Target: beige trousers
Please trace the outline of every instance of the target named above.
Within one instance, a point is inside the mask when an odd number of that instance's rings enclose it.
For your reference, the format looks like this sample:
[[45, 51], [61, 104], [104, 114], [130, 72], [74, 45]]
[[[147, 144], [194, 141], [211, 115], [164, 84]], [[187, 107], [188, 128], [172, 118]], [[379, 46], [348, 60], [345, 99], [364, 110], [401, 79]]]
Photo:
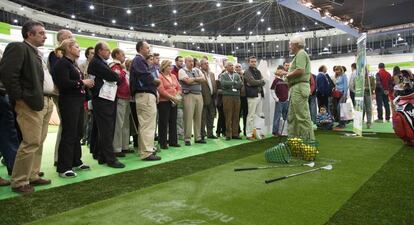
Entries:
[[17, 122], [20, 128], [22, 135], [22, 141], [17, 152], [12, 174], [12, 187], [18, 187], [29, 184], [29, 182], [39, 179], [38, 174], [40, 170], [42, 155], [43, 143], [47, 135], [49, 121], [53, 110], [53, 102], [51, 97], [44, 97], [44, 108], [40, 111], [34, 111], [22, 100], [16, 101], [15, 109], [17, 116]]
[[192, 130], [192, 126], [194, 130], [194, 138], [196, 141], [201, 140], [201, 124], [203, 108], [203, 99], [201, 94], [194, 94], [190, 93], [184, 95], [183, 98], [184, 112], [183, 116], [184, 122], [184, 139], [185, 141], [189, 141], [191, 140]]
[[138, 127], [139, 133], [138, 131], [139, 144], [138, 148], [140, 153], [140, 158], [143, 159], [148, 157], [154, 153], [154, 134], [156, 123], [157, 108], [156, 105], [156, 98], [154, 94], [148, 93], [135, 93], [136, 108], [139, 126]]

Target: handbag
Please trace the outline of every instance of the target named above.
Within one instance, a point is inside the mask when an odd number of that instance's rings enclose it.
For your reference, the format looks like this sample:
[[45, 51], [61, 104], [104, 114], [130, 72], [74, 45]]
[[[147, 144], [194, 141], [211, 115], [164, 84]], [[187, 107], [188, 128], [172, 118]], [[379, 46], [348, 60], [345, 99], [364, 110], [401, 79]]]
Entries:
[[336, 89], [335, 88], [332, 92], [332, 97], [337, 98], [341, 98], [343, 94], [341, 93], [343, 92], [341, 92]]
[[345, 121], [354, 119], [353, 118], [353, 107], [351, 102], [348, 102], [344, 103], [340, 103], [340, 120]]

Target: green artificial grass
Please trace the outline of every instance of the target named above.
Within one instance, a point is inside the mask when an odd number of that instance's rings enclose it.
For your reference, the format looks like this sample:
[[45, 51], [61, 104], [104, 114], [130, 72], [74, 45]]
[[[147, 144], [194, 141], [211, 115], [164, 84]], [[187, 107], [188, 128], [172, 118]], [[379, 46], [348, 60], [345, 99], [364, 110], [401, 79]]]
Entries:
[[386, 163], [359, 191], [355, 193], [351, 199], [330, 219], [327, 225], [361, 225], [365, 224], [370, 225], [410, 225], [414, 224], [414, 169], [414, 151], [413, 147], [405, 146]]
[[[194, 144], [191, 146], [185, 146], [181, 140], [180, 142], [182, 146], [179, 148], [171, 148], [163, 151], [157, 154], [163, 158], [159, 161], [141, 161], [137, 155], [138, 154], [127, 154], [127, 157], [118, 159], [127, 165], [122, 169], [117, 169], [111, 168], [105, 165], [98, 165], [97, 161], [93, 159], [86, 146], [83, 147], [83, 154], [82, 159], [83, 163], [91, 166], [91, 171], [81, 171], [76, 178], [66, 179], [59, 177], [54, 166], [54, 149], [56, 141], [57, 130], [57, 126], [49, 126], [49, 132], [44, 144], [41, 172], [42, 170], [45, 174], [45, 178], [52, 179], [52, 184], [44, 186], [36, 187], [36, 191], [47, 189], [92, 179], [104, 176], [142, 168], [184, 158], [209, 152], [221, 150], [225, 148], [249, 142], [248, 140], [237, 140], [225, 141], [222, 138], [213, 140], [209, 139], [207, 140], [207, 144]], [[0, 187], [0, 200], [17, 196], [19, 195], [11, 191], [10, 187]], [[0, 177], [9, 179], [6, 168], [0, 165]]]
[[[393, 127], [391, 122], [388, 122], [384, 121], [384, 123], [377, 123], [373, 122], [371, 128], [369, 129], [366, 128], [366, 124], [364, 122], [363, 127], [363, 136], [365, 132], [368, 133], [394, 133]], [[348, 124], [347, 124], [345, 129], [343, 130], [349, 132], [353, 132], [353, 124], [352, 122]]]
[[[384, 135], [367, 138], [346, 138], [334, 133], [319, 133], [317, 137], [320, 143], [320, 154], [316, 162], [318, 166], [334, 163], [334, 171], [321, 171], [265, 185], [263, 180], [306, 170], [309, 168], [288, 168], [235, 173], [232, 168], [267, 165], [264, 161], [263, 150], [271, 145], [274, 139], [238, 146], [231, 150], [217, 152], [165, 164], [153, 167], [155, 174], [146, 172], [141, 182], [150, 182], [155, 179], [160, 179], [172, 173], [171, 179], [164, 179], [165, 182], [154, 185], [145, 185], [146, 187], [121, 196], [115, 197], [37, 221], [33, 224], [163, 224], [232, 224], [289, 225], [298, 224], [315, 225], [324, 224], [371, 176], [401, 148], [402, 142], [390, 135]], [[61, 196], [58, 202], [63, 203], [63, 208], [78, 198], [82, 201], [90, 199], [92, 194], [99, 198], [102, 194], [88, 193], [83, 188], [90, 188], [88, 185], [76, 184], [83, 187], [75, 192], [66, 187], [64, 194], [60, 190]], [[197, 173], [179, 171], [188, 165], [202, 164], [205, 170], [200, 169]], [[135, 178], [120, 174], [110, 180], [114, 182], [119, 181], [126, 185]], [[42, 201], [52, 201], [50, 215], [56, 213], [56, 199], [42, 199]], [[102, 182], [94, 188], [98, 191], [111, 183], [101, 177]], [[73, 192], [78, 196], [73, 198], [69, 192]], [[158, 170], [168, 165], [172, 165], [167, 169]], [[93, 179], [83, 183], [93, 183]], [[136, 172], [150, 170], [147, 168]], [[115, 189], [119, 189], [118, 185], [113, 187]]]
[[264, 140], [236, 146], [221, 150], [191, 157], [137, 170], [128, 171], [120, 173], [93, 179], [45, 190], [35, 192], [29, 195], [2, 200], [0, 202], [0, 215], [4, 215], [0, 221], [1, 225], [21, 224], [25, 223], [87, 205], [91, 203], [111, 198], [123, 194], [168, 181], [183, 176], [189, 175], [202, 170], [217, 166], [251, 155], [263, 152], [263, 150], [272, 146], [277, 142], [276, 137]]

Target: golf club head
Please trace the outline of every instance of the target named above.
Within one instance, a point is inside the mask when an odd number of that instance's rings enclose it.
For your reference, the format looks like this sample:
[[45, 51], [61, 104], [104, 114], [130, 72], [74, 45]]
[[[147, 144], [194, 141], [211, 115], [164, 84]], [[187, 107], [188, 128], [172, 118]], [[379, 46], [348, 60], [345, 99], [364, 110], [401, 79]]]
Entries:
[[321, 167], [321, 169], [326, 170], [332, 170], [333, 168], [334, 167], [330, 164], [328, 165], [327, 165], [323, 167]]
[[305, 166], [307, 166], [312, 168], [316, 165], [315, 164], [314, 162], [309, 162], [311, 163], [302, 164]]

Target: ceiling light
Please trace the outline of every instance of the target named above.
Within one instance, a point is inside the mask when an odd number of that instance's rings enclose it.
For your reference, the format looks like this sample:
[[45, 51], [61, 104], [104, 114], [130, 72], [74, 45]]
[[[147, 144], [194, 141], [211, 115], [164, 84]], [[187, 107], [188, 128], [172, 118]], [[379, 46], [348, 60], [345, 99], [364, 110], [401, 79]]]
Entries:
[[250, 49], [246, 50], [249, 52], [250, 52]]
[[397, 34], [398, 38], [401, 34], [399, 33]]
[[177, 12], [178, 11], [174, 9], [172, 12], [174, 13], [172, 14], [176, 14]]
[[210, 52], [214, 53], [216, 51], [213, 50]]
[[321, 41], [323, 41], [323, 38], [320, 38]]
[[126, 12], [127, 14], [131, 14], [133, 12], [129, 9], [127, 9]]
[[271, 31], [271, 27], [268, 27], [267, 30], [270, 31]]
[[14, 23], [18, 23], [18, 20], [16, 19], [13, 20]]
[[73, 13], [71, 16], [72, 19], [75, 19], [76, 17]]
[[153, 23], [151, 23], [151, 27], [155, 27], [155, 24]]
[[224, 44], [221, 44], [221, 46], [224, 46]]
[[349, 23], [353, 23], [355, 21], [351, 18], [349, 21]]
[[116, 23], [116, 20], [114, 19], [113, 18], [111, 22], [114, 24]]
[[89, 8], [90, 10], [94, 10], [95, 9], [94, 5], [90, 5]]
[[197, 49], [200, 49], [199, 45], [198, 47], [197, 45]]
[[253, 3], [253, 0], [248, 0], [249, 3]]
[[313, 23], [316, 25], [318, 25], [318, 22]]
[[67, 25], [65, 25], [66, 28], [70, 28], [69, 27], [68, 23]]
[[396, 40], [398, 41], [402, 41], [405, 40], [401, 37], [400, 37]]
[[149, 4], [148, 7], [152, 8], [154, 6], [151, 4]]
[[330, 50], [326, 47], [322, 49], [324, 50], [322, 51], [328, 51]]
[[131, 37], [131, 34], [129, 33], [126, 35], [129, 37]]
[[174, 22], [174, 26], [177, 26], [179, 24], [176, 22]]
[[257, 15], [260, 15], [261, 13], [261, 11], [259, 11], [258, 10]]
[[129, 29], [132, 30], [134, 29], [133, 26], [130, 26]]
[[328, 47], [331, 47], [331, 44], [328, 44]]
[[204, 32], [206, 30], [203, 28], [201, 28], [201, 31]]
[[194, 41], [193, 43], [192, 41], [192, 45], [195, 45]]
[[162, 37], [162, 34], [160, 32], [159, 36]]
[[254, 46], [254, 43], [251, 43], [252, 46]]
[[183, 34], [186, 34], [188, 32], [184, 31], [183, 30]]
[[352, 39], [348, 38], [346, 39], [349, 41]]
[[262, 22], [264, 22], [264, 19], [262, 18], [259, 20]]
[[249, 33], [250, 35], [254, 33], [252, 32], [251, 30]]
[[344, 25], [348, 25], [349, 23], [350, 22], [346, 21], [345, 20]]
[[239, 49], [238, 45], [237, 47], [236, 45], [236, 49]]
[[220, 39], [222, 37], [220, 33], [218, 36]]
[[309, 47], [307, 47], [306, 50], [309, 51]]
[[306, 29], [306, 27], [302, 27], [302, 31], [305, 31]]
[[221, 7], [221, 3], [218, 2], [216, 5], [217, 7]]
[[83, 31], [80, 29], [78, 29], [78, 32], [81, 33]]
[[23, 5], [22, 7], [21, 5], [20, 10], [22, 10], [23, 12], [24, 9]]
[[279, 45], [276, 45], [277, 48], [279, 48]]
[[235, 54], [235, 51], [232, 51], [232, 54]]
[[237, 30], [240, 31], [241, 31], [241, 28], [239, 26]]
[[205, 25], [201, 22], [200, 25], [201, 26]]

